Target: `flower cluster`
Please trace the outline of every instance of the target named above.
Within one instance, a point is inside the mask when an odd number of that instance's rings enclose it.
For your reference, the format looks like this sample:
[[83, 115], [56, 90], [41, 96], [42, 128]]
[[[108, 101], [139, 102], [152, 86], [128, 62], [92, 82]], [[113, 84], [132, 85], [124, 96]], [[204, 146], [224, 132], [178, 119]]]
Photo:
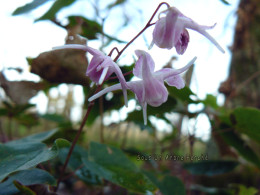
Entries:
[[[90, 53], [93, 57], [87, 69], [86, 75], [95, 83], [98, 85], [102, 85], [105, 80], [109, 78], [112, 73], [115, 73], [119, 81], [119, 83], [106, 88], [89, 98], [90, 102], [109, 92], [117, 90], [122, 90], [123, 92], [125, 104], [127, 107], [127, 89], [135, 93], [136, 98], [141, 106], [142, 106], [143, 112], [144, 123], [147, 124], [147, 104], [151, 106], [156, 107], [167, 101], [168, 96], [168, 92], [165, 86], [164, 82], [179, 89], [183, 88], [185, 84], [180, 74], [188, 69], [195, 62], [196, 58], [195, 56], [187, 65], [180, 69], [164, 68], [158, 71], [154, 71], [155, 67], [155, 64], [150, 54], [142, 50], [136, 50], [135, 53], [138, 58], [132, 73], [140, 80], [132, 81], [126, 81], [120, 68], [115, 62], [122, 53], [126, 47], [118, 53], [118, 55], [115, 60], [101, 52], [88, 46], [73, 44], [54, 48], [55, 49], [80, 49]], [[191, 29], [196, 31], [203, 35], [213, 43], [220, 51], [224, 53], [224, 49], [217, 43], [218, 42], [205, 31], [214, 27], [216, 25], [210, 26], [203, 26], [198, 24], [191, 19], [183, 15], [177, 8], [168, 6], [168, 9], [162, 12], [166, 16], [159, 18], [155, 25], [153, 32], [153, 39], [150, 48], [155, 44], [160, 48], [172, 49], [174, 46], [178, 54], [182, 54], [186, 51], [189, 41], [189, 34], [187, 29]], [[150, 23], [152, 17], [142, 32], [147, 28], [154, 25]], [[134, 41], [135, 37], [127, 46]]]

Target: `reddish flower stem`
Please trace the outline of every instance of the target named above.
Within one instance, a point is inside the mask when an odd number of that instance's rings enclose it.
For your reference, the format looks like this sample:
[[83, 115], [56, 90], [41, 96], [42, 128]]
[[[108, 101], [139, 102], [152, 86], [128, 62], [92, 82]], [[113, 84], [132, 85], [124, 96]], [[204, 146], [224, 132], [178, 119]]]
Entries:
[[[123, 74], [125, 76], [132, 74], [133, 71], [130, 71]], [[119, 78], [116, 76], [113, 77], [110, 77], [106, 80], [111, 80]]]
[[119, 54], [119, 51], [117, 47], [114, 47], [110, 52], [108, 55], [109, 56], [111, 56], [114, 50], [116, 50]]
[[[94, 105], [94, 101], [93, 101], [89, 103], [86, 114], [83, 119], [79, 129], [72, 143], [67, 156], [64, 164], [61, 171], [60, 177], [59, 177], [57, 182], [57, 186], [55, 190], [55, 192], [57, 191], [60, 183], [63, 179], [64, 174], [66, 169], [71, 156], [74, 149], [81, 133], [90, 113], [90, 112], [92, 109]], [[96, 90], [95, 93], [99, 92], [102, 86], [101, 84]]]
[[[67, 156], [64, 164], [61, 171], [60, 177], [58, 178], [57, 185], [55, 192], [58, 190], [60, 182], [63, 180], [63, 177], [68, 164], [73, 151], [79, 138], [85, 124], [88, 118], [89, 114], [92, 109], [94, 105], [94, 101], [93, 101], [91, 102], [90, 102], [87, 109], [86, 114], [83, 119], [79, 129], [72, 143]], [[119, 51], [117, 47], [115, 47], [110, 51], [109, 55], [110, 57], [115, 49], [118, 53], [114, 60], [114, 62], [116, 62], [128, 46], [134, 42], [146, 29], [155, 24], [156, 23], [151, 23], [152, 20], [159, 9], [163, 4], [167, 5], [167, 7], [171, 7], [165, 2], [161, 2], [163, 3], [160, 3], [154, 12], [150, 19], [142, 30], [129, 42]], [[95, 93], [99, 92], [103, 85], [102, 83], [97, 89], [95, 92]], [[130, 74], [131, 72], [131, 71], [127, 73], [125, 74]]]
[[168, 3], [164, 2], [160, 3], [154, 12], [150, 19], [145, 26], [131, 41], [127, 43], [123, 49], [120, 50], [122, 51], [118, 51], [118, 54], [114, 60], [114, 62], [116, 62], [124, 51], [125, 51], [126, 48], [136, 40], [134, 39], [137, 39], [146, 29], [155, 24], [156, 23], [151, 23], [151, 22], [153, 19], [155, 15], [158, 11], [160, 7], [164, 4], [167, 5], [168, 9], [170, 7]]

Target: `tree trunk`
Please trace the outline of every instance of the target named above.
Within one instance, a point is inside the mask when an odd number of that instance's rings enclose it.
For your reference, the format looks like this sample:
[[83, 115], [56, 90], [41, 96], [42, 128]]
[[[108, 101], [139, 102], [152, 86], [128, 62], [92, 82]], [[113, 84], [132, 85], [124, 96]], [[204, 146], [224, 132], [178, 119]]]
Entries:
[[226, 81], [222, 83], [219, 89], [220, 92], [225, 94], [226, 100], [226, 107], [233, 108], [239, 106], [250, 106], [260, 108], [260, 21], [260, 4], [259, 0], [240, 0], [238, 11], [237, 10], [238, 18], [235, 33], [234, 42], [232, 48], [232, 58], [229, 73], [229, 77]]

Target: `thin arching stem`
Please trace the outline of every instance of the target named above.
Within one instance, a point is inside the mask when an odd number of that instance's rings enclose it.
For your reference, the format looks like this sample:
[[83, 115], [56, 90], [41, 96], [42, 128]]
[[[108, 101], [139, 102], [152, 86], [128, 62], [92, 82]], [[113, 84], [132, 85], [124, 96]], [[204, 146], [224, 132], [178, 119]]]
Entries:
[[132, 44], [146, 29], [155, 24], [156, 23], [151, 23], [151, 22], [153, 19], [155, 15], [158, 11], [161, 6], [165, 4], [165, 6], [166, 4], [168, 8], [170, 7], [168, 3], [164, 2], [163, 2], [161, 3], [160, 3], [149, 20], [143, 29], [129, 42], [124, 46], [124, 48], [119, 51], [118, 54], [114, 60], [116, 62], [128, 46]]
[[119, 52], [119, 51], [117, 47], [114, 47], [110, 52], [108, 55], [109, 56], [111, 56], [114, 50], [116, 50], [118, 54]]
[[[94, 105], [94, 101], [93, 101], [89, 103], [86, 114], [83, 119], [79, 129], [72, 143], [67, 156], [64, 164], [62, 168], [60, 176], [57, 182], [57, 186], [55, 191], [57, 191], [60, 183], [63, 179], [64, 174], [66, 169], [71, 156], [77, 142], [79, 138], [81, 133], [90, 113], [90, 112], [92, 109]], [[95, 93], [99, 92], [102, 86], [101, 84], [96, 90]]]

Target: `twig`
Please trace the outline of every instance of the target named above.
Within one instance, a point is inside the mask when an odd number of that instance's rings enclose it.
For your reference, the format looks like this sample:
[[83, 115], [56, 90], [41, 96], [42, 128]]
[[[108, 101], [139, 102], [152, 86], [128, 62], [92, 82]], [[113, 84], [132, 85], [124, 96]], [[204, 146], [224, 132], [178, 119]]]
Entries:
[[253, 74], [251, 76], [241, 83], [239, 85], [235, 91], [237, 93], [245, 86], [250, 83], [253, 79], [257, 78], [260, 74], [260, 71], [258, 71]]

